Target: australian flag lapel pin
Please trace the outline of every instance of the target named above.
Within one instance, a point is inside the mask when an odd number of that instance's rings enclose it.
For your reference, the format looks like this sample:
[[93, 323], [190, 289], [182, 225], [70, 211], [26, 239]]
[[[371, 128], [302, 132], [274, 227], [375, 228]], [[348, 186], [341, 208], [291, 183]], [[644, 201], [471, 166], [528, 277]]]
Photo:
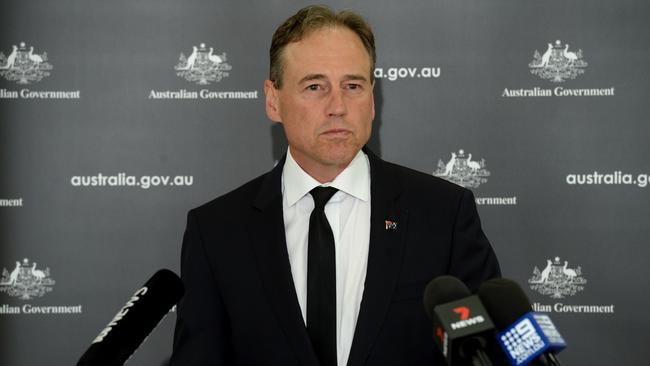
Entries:
[[390, 220], [385, 220], [385, 230], [396, 230], [397, 228], [397, 222]]

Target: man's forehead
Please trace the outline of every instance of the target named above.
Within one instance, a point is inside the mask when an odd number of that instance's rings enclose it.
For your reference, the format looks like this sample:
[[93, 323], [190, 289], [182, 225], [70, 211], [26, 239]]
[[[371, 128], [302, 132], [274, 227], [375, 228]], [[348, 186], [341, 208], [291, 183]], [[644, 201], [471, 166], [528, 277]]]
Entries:
[[330, 27], [312, 31], [307, 34], [297, 41], [288, 44], [283, 51], [285, 71], [291, 70], [302, 74], [297, 76], [301, 79], [308, 77], [313, 79], [326, 77], [330, 68], [344, 73], [344, 77], [349, 78], [366, 79], [367, 71], [370, 65], [370, 57], [359, 36], [350, 29], [339, 27]]
[[328, 26], [308, 31], [299, 39], [288, 43], [285, 49], [298, 49], [322, 46], [325, 46], [334, 49], [339, 49], [345, 47], [350, 47], [359, 48], [365, 51], [361, 37], [352, 30], [346, 27], [338, 26]]

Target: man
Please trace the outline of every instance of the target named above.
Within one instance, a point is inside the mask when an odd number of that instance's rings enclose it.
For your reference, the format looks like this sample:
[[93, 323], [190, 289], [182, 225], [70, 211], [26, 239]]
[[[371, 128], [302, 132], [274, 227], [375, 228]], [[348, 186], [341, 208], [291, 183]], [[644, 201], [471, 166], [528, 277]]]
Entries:
[[289, 146], [286, 156], [272, 171], [217, 199], [189, 212], [181, 262], [186, 294], [180, 303], [171, 365], [325, 365], [442, 365], [444, 361], [433, 343], [431, 325], [422, 306], [423, 287], [433, 278], [447, 273], [458, 277], [474, 289], [485, 279], [500, 275], [497, 260], [482, 231], [471, 192], [435, 177], [382, 161], [364, 147], [369, 138], [374, 117], [373, 78], [375, 55], [373, 34], [364, 20], [352, 12], [333, 13], [329, 8], [313, 6], [301, 10], [278, 27], [272, 39], [270, 79], [265, 82], [266, 110], [269, 119], [283, 124]]

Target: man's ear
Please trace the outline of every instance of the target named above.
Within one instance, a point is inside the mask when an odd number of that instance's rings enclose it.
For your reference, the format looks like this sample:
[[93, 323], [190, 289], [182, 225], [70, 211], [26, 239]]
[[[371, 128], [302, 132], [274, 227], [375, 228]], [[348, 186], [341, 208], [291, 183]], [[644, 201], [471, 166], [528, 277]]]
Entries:
[[267, 116], [271, 121], [276, 122], [283, 123], [280, 115], [279, 100], [278, 94], [279, 90], [275, 88], [274, 83], [270, 80], [265, 80], [264, 84], [265, 100], [265, 108]]

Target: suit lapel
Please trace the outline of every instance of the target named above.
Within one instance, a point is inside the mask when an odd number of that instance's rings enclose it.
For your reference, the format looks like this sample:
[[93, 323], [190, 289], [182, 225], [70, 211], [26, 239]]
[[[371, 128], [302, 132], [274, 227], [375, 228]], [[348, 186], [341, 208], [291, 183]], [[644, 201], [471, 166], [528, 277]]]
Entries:
[[[399, 204], [401, 185], [395, 176], [386, 171], [385, 163], [368, 150], [364, 149], [369, 158], [371, 169], [371, 222], [368, 264], [363, 297], [347, 366], [360, 366], [364, 364], [378, 335], [387, 312], [396, 286], [403, 255], [403, 241], [406, 232], [408, 215], [406, 211], [400, 209]], [[283, 158], [266, 177], [256, 198], [247, 228], [260, 273], [261, 279], [271, 306], [283, 330], [301, 365], [315, 366], [319, 364], [311, 345], [302, 317], [291, 273], [285, 237], [282, 206], [281, 181], [282, 167], [284, 163]], [[397, 226], [387, 229], [387, 221], [392, 221]]]
[[247, 229], [256, 258], [262, 282], [271, 306], [283, 330], [301, 365], [310, 365], [317, 366], [318, 362], [313, 351], [302, 317], [290, 269], [290, 265], [286, 243], [283, 218], [281, 186], [281, 177], [284, 158], [277, 165], [266, 177], [256, 198]]
[[401, 191], [401, 185], [395, 176], [386, 171], [385, 163], [368, 150], [364, 150], [369, 157], [371, 170], [371, 222], [368, 264], [363, 296], [352, 346], [347, 366], [360, 366], [364, 364], [368, 356], [378, 334], [388, 310], [392, 296], [396, 286], [403, 255], [403, 242], [406, 232], [408, 214], [399, 208], [399, 198]]

